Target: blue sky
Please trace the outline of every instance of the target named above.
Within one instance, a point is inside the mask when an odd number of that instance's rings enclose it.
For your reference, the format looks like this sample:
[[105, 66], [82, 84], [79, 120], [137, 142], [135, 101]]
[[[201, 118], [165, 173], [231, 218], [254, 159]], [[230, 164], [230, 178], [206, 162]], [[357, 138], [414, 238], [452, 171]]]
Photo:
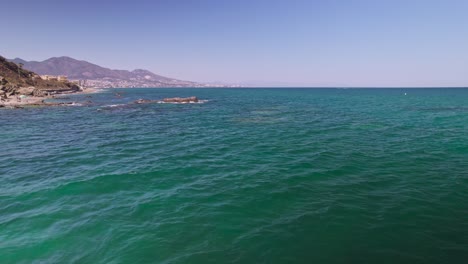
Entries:
[[0, 44], [0, 55], [10, 58], [18, 57], [28, 60], [43, 60], [50, 57], [66, 55], [116, 69], [127, 69], [144, 68], [165, 76], [194, 81], [221, 81], [233, 83], [322, 86], [468, 86], [468, 1], [464, 0], [294, 0], [238, 0], [234, 1], [208, 0], [158, 0], [108, 1], [92, 0], [68, 1], [48, 0], [22, 1], [0, 0], [2, 28]]

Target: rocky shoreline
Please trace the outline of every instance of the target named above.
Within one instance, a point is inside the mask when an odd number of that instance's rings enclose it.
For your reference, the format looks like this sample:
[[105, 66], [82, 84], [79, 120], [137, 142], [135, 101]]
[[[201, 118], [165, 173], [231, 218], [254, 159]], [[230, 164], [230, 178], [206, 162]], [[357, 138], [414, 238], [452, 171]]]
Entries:
[[[52, 95], [43, 96], [23, 95], [19, 95], [11, 96], [6, 99], [3, 96], [0, 101], [0, 108], [19, 109], [30, 107], [64, 106], [88, 106], [94, 104], [90, 101], [80, 102], [53, 102], [54, 99], [60, 100], [69, 99], [66, 95], [87, 94], [95, 93], [101, 91], [100, 89], [89, 88], [75, 92], [59, 93]], [[189, 104], [204, 103], [208, 100], [201, 100], [194, 96], [189, 97], [180, 97], [166, 98], [158, 100], [148, 99], [139, 99], [126, 105], [137, 104], [151, 104], [155, 103], [170, 104]], [[118, 96], [122, 96], [121, 95], [117, 93]]]
[[100, 91], [97, 89], [87, 88], [87, 89], [76, 91], [67, 91], [54, 93], [53, 95], [47, 94], [41, 94], [27, 93], [30, 95], [27, 95], [20, 93], [14, 95], [4, 96], [0, 96], [0, 108], [23, 108], [28, 107], [51, 106], [65, 106], [84, 105], [82, 104], [78, 104], [75, 102], [50, 102], [49, 99], [64, 99], [60, 97], [63, 96], [73, 94], [85, 94], [94, 93]]
[[16, 64], [5, 59], [4, 57], [0, 56], [0, 107], [7, 108], [22, 108], [28, 106], [33, 106], [52, 105], [50, 106], [62, 105], [62, 103], [49, 102], [49, 100], [64, 94], [69, 94], [86, 93], [92, 90], [82, 89], [78, 84], [71, 82], [64, 76], [50, 76], [46, 75], [42, 76], [36, 73], [23, 68], [23, 64], [21, 63]]

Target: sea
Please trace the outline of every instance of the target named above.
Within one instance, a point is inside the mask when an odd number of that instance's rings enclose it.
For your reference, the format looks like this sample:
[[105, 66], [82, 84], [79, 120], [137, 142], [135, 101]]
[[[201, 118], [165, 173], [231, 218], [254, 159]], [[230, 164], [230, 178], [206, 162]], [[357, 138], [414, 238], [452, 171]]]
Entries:
[[[349, 89], [261, 88], [193, 88], [135, 89], [106, 89], [99, 93], [75, 95], [60, 100], [77, 102], [72, 106], [0, 109], [0, 263], [324, 263], [468, 263], [468, 89], [436, 88]], [[190, 104], [132, 103], [136, 100], [194, 96], [206, 101]]]

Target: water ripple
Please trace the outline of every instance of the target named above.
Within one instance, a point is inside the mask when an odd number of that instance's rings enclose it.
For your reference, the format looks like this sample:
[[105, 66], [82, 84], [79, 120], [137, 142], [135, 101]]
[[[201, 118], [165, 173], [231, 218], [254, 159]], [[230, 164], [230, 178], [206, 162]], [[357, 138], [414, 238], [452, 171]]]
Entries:
[[[401, 90], [349, 89], [252, 89], [126, 89], [124, 98], [110, 98], [106, 93], [93, 95], [94, 105], [88, 107], [27, 109], [23, 111], [0, 111], [6, 128], [0, 139], [3, 154], [0, 158], [0, 263], [311, 263], [355, 263], [385, 261], [413, 263], [463, 262], [468, 254], [468, 209], [465, 205], [468, 200], [468, 145], [466, 138], [468, 119], [466, 114], [468, 90], [413, 90], [410, 96], [401, 96]], [[156, 99], [192, 95], [209, 100], [206, 104], [169, 105], [165, 104], [127, 105], [139, 98]]]

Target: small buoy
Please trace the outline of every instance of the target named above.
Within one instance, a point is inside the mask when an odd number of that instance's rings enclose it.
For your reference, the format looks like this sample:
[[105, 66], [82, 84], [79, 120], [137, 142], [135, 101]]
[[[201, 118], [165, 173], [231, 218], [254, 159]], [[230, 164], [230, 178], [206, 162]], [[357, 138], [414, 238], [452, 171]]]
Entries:
[[404, 93], [405, 97], [407, 94], [408, 93]]

